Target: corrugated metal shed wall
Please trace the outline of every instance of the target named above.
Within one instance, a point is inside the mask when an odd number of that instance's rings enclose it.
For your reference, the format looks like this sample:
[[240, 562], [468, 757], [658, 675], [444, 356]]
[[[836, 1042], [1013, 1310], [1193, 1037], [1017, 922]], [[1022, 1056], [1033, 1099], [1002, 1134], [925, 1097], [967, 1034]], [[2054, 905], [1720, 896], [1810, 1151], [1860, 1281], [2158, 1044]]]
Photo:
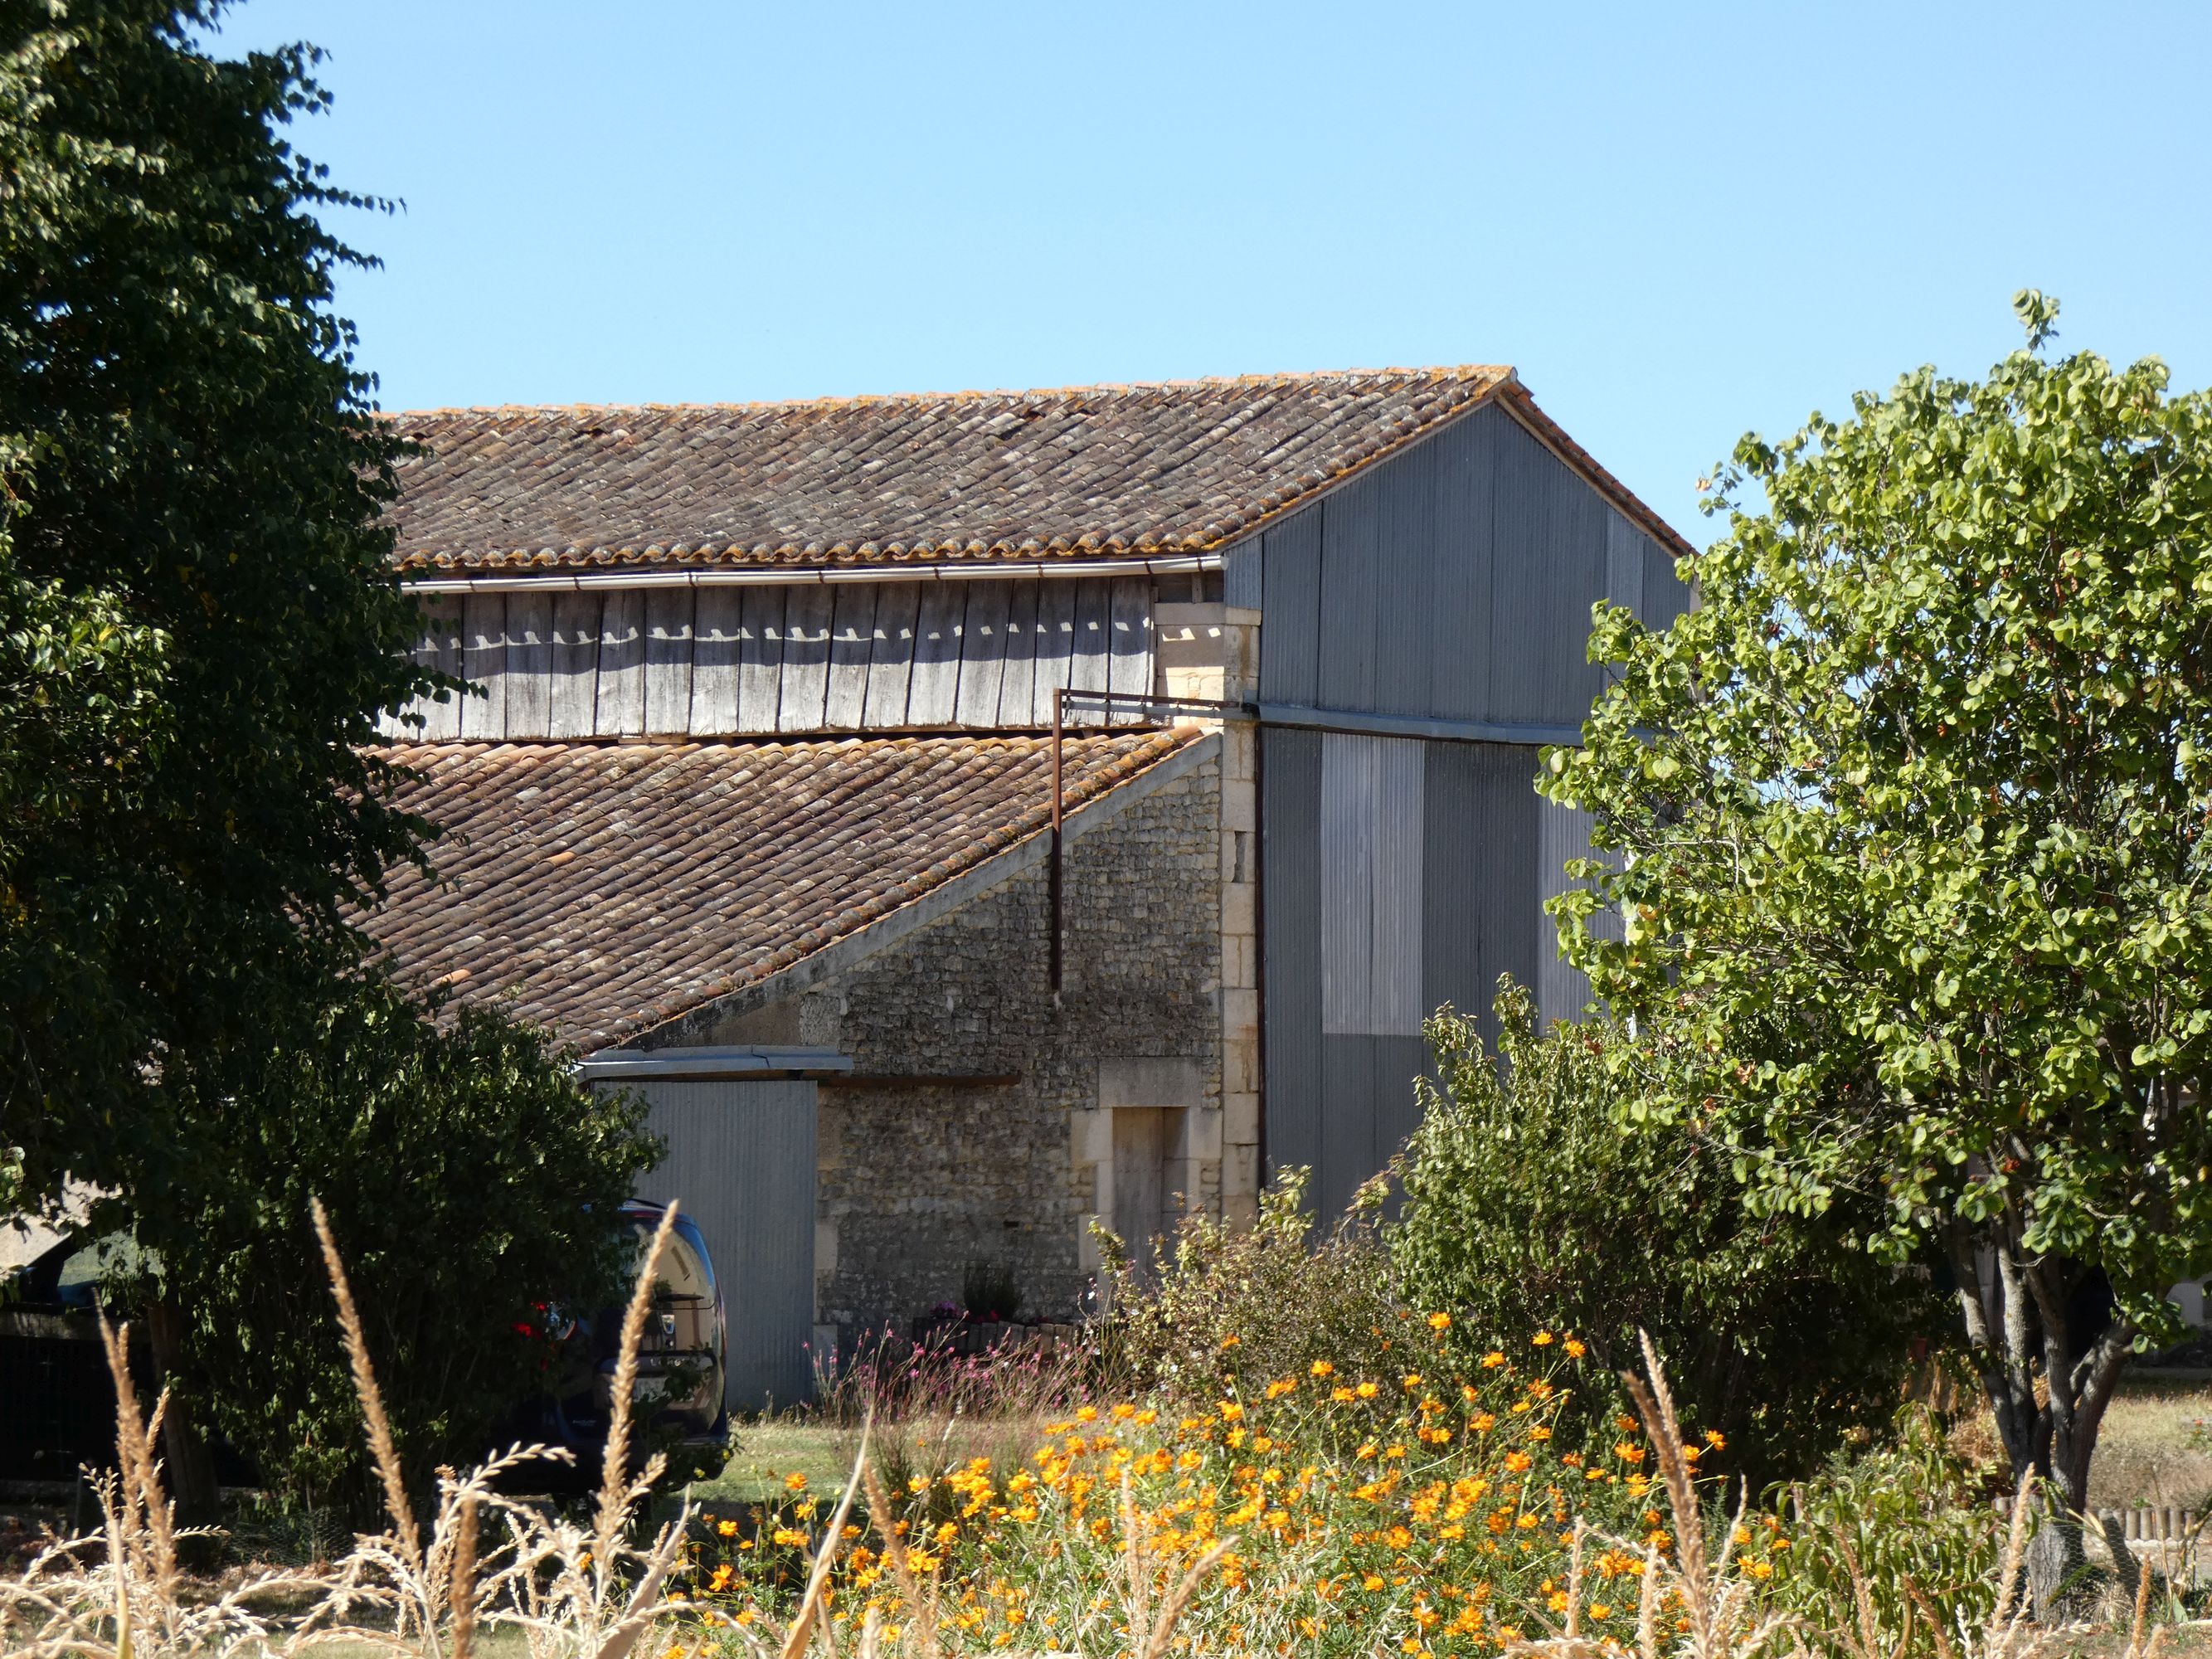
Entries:
[[[1309, 1165], [1322, 1212], [1334, 1213], [1414, 1127], [1413, 1079], [1425, 1065], [1419, 1022], [1443, 1002], [1475, 1015], [1493, 1041], [1496, 980], [1507, 972], [1535, 994], [1544, 1018], [1577, 1017], [1588, 1000], [1587, 983], [1559, 960], [1543, 902], [1565, 885], [1560, 866], [1589, 852], [1587, 818], [1543, 804], [1533, 789], [1540, 757], [1534, 746], [1439, 742], [1271, 729], [1262, 732], [1266, 1141], [1269, 1166]], [[1264, 599], [1260, 690], [1263, 701], [1356, 713], [1556, 726], [1578, 726], [1603, 680], [1584, 653], [1592, 603], [1605, 596], [1662, 628], [1690, 603], [1668, 555], [1500, 410], [1480, 410], [1263, 532], [1258, 577], [1231, 570], [1238, 591]]]
[[811, 1395], [811, 1338], [813, 1316], [817, 1088], [810, 1080], [667, 1080], [631, 1084], [651, 1104], [650, 1127], [668, 1144], [663, 1162], [638, 1182], [638, 1196], [665, 1202], [673, 1199], [698, 1222], [714, 1261], [728, 1318], [730, 1356], [725, 1399], [734, 1408], [755, 1409], [802, 1401]]

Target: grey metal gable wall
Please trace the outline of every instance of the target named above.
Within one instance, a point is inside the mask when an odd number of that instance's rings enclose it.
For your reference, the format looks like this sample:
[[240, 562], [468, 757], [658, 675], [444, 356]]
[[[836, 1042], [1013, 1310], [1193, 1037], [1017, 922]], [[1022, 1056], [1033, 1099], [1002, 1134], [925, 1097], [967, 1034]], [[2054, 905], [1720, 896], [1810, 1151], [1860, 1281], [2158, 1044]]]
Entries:
[[[1589, 999], [1588, 984], [1559, 960], [1544, 902], [1565, 888], [1564, 862], [1589, 854], [1587, 819], [1543, 803], [1534, 789], [1540, 751], [1533, 744], [1434, 741], [1270, 727], [1261, 734], [1266, 1151], [1272, 1170], [1303, 1164], [1314, 1171], [1310, 1196], [1323, 1215], [1337, 1213], [1417, 1127], [1415, 1079], [1428, 1063], [1419, 1021], [1446, 1002], [1473, 1016], [1493, 1042], [1496, 982], [1507, 973], [1534, 994], [1542, 1018], [1578, 1018]], [[1662, 628], [1691, 602], [1670, 556], [1501, 409], [1479, 410], [1262, 532], [1237, 586], [1262, 610], [1259, 696], [1267, 704], [1504, 726], [1578, 726], [1604, 679], [1585, 655], [1591, 605], [1602, 596]]]
[[1264, 594], [1260, 691], [1266, 702], [1502, 724], [1577, 725], [1602, 683], [1602, 669], [1585, 660], [1591, 605], [1601, 597], [1628, 605], [1653, 626], [1662, 626], [1689, 603], [1671, 556], [1501, 409], [1486, 406], [1403, 451], [1262, 533], [1258, 580], [1243, 579], [1239, 588]]

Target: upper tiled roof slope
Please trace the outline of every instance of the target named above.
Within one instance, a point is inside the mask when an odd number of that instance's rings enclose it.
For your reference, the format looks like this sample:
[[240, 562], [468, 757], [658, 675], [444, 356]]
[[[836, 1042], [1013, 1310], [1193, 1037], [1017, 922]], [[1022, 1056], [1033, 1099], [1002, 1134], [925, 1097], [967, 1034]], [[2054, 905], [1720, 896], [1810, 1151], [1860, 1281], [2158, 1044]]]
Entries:
[[[1045, 826], [1048, 817], [1049, 740], [1037, 738], [926, 737], [794, 743], [397, 746], [381, 752], [418, 775], [398, 793], [398, 805], [438, 822], [447, 834], [433, 849], [440, 884], [408, 870], [394, 879], [389, 902], [364, 921], [404, 974], [459, 984], [471, 998], [511, 995], [514, 1010], [587, 1047], [624, 1037], [774, 973], [857, 931]], [[1093, 799], [1173, 752], [1195, 734], [1150, 732], [1067, 738], [1065, 787], [1071, 804]]]
[[[658, 563], [819, 565], [1187, 552], [1212, 549], [1501, 392], [1564, 443], [1504, 367], [1466, 366], [1267, 376], [1038, 391], [915, 395], [761, 404], [455, 410], [401, 415], [398, 427], [430, 453], [401, 466], [404, 493], [394, 513], [402, 567], [477, 569]], [[1568, 443], [1564, 446], [1639, 519], [1650, 514]]]

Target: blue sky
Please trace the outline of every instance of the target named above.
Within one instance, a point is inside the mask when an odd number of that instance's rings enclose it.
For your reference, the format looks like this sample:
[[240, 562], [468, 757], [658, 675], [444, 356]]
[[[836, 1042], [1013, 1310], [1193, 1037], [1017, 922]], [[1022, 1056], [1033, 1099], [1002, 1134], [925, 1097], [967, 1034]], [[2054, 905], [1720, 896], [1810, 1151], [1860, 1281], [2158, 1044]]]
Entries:
[[336, 113], [301, 124], [296, 139], [345, 185], [404, 199], [404, 213], [340, 226], [386, 264], [342, 291], [387, 407], [512, 402], [732, 400], [1466, 361], [1513, 362], [1543, 406], [1653, 506], [1702, 543], [1694, 482], [1747, 428], [1778, 434], [1920, 362], [1976, 373], [2018, 342], [2008, 295], [2032, 284], [2063, 299], [2061, 347], [2166, 357], [2180, 386], [2212, 381], [2212, 7], [2203, 4], [1487, 4], [769, 5], [653, 0], [247, 0], [225, 29], [236, 46], [307, 38], [328, 47]]

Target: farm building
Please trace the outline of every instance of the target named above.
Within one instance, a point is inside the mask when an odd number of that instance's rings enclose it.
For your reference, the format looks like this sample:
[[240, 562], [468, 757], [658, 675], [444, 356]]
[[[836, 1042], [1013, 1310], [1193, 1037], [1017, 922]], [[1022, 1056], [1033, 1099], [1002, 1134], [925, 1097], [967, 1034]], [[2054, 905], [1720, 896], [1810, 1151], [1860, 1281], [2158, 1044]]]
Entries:
[[806, 1386], [806, 1345], [907, 1321], [983, 1274], [1012, 1280], [1037, 1313], [1073, 1313], [1097, 1264], [1090, 1222], [1147, 1237], [1187, 1209], [1248, 1217], [1270, 1169], [1310, 1166], [1323, 1209], [1340, 1207], [1411, 1128], [1421, 1018], [1443, 1002], [1486, 1010], [1500, 973], [1534, 985], [1547, 1016], [1578, 1013], [1586, 991], [1558, 961], [1541, 910], [1586, 829], [1533, 793], [1539, 745], [1572, 739], [1603, 674], [1583, 653], [1591, 603], [1605, 596], [1663, 626], [1689, 599], [1674, 569], [1684, 544], [1540, 412], [1509, 369], [1461, 367], [760, 405], [447, 410], [401, 417], [424, 454], [404, 465], [398, 556], [426, 612], [422, 658], [468, 679], [477, 696], [421, 707], [392, 749], [416, 774], [404, 803], [446, 827], [437, 886], [407, 878], [370, 925], [405, 970], [544, 1022], [587, 1052], [586, 1075], [645, 1091], [671, 1148], [653, 1186], [699, 1215], [740, 1312], [732, 1397], [789, 1399]]

